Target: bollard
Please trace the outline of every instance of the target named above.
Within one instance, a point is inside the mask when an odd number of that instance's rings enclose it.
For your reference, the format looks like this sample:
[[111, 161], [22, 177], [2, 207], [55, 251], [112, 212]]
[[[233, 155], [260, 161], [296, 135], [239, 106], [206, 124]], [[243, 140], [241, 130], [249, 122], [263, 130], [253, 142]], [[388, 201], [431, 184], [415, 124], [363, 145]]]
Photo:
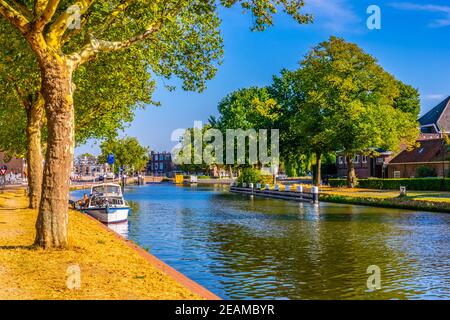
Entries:
[[254, 184], [253, 183], [249, 183], [249, 188], [253, 189], [254, 188]]
[[261, 189], [261, 183], [257, 183], [256, 185], [256, 189]]
[[313, 186], [311, 190], [313, 202], [315, 204], [319, 203], [319, 188], [317, 186]]
[[265, 185], [265, 190], [270, 190], [270, 185], [268, 184]]

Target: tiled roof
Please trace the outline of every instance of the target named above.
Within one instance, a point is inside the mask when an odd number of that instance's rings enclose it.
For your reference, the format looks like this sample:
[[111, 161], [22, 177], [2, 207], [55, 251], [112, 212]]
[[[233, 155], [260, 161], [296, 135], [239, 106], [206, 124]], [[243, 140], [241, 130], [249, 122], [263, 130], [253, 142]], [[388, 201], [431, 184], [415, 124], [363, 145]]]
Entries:
[[428, 140], [420, 140], [419, 142], [420, 146], [410, 151], [404, 150], [401, 152], [388, 163], [392, 164], [397, 163], [422, 162], [434, 162], [448, 160], [448, 147], [444, 139], [430, 139]]
[[439, 104], [433, 108], [421, 117], [419, 118], [419, 122], [421, 126], [433, 124], [437, 124], [437, 122], [439, 118], [447, 106], [450, 100], [450, 96], [443, 101]]

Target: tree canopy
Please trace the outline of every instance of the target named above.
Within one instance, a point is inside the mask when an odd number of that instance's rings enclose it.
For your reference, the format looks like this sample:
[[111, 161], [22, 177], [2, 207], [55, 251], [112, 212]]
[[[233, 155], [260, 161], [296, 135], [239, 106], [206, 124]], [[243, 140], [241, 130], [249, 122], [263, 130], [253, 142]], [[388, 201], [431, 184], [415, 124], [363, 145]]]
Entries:
[[280, 7], [300, 23], [310, 22], [310, 17], [300, 12], [305, 2], [294, 0], [194, 0], [189, 1], [171, 0], [116, 0], [106, 1], [84, 0], [35, 0], [15, 1], [1, 0], [0, 5], [0, 15], [18, 30], [31, 49], [38, 63], [41, 75], [41, 93], [47, 118], [48, 133], [42, 192], [36, 229], [36, 244], [45, 247], [67, 247], [67, 241], [69, 174], [72, 164], [75, 139], [74, 134], [74, 93], [77, 89], [73, 82], [75, 72], [83, 65], [100, 58], [103, 54], [127, 50], [132, 53], [133, 59], [142, 61], [154, 75], [168, 78], [175, 76], [182, 79], [184, 89], [203, 91], [206, 81], [214, 76], [223, 51], [219, 29], [218, 6], [231, 7], [238, 5], [252, 13], [254, 20], [253, 30], [262, 30], [273, 24], [272, 16]]
[[348, 177], [350, 185], [354, 184], [355, 175], [353, 167], [353, 158], [356, 153], [374, 153], [375, 148], [382, 148], [396, 152], [402, 144], [412, 145], [418, 135], [417, 114], [414, 106], [417, 100], [417, 94], [410, 96], [411, 87], [402, 84], [380, 66], [375, 58], [365, 52], [356, 45], [339, 38], [332, 37], [327, 41], [323, 42], [312, 49], [301, 63], [300, 73], [302, 90], [305, 94], [305, 103], [299, 110], [299, 127], [309, 144], [315, 146], [322, 152], [334, 150], [339, 151], [348, 158], [349, 168]]
[[99, 157], [99, 163], [107, 163], [108, 155], [110, 154], [114, 154], [115, 160], [115, 168], [116, 172], [120, 166], [123, 166], [126, 172], [130, 173], [139, 172], [145, 168], [148, 160], [149, 149], [140, 145], [139, 141], [134, 137], [126, 137], [121, 139], [115, 139], [105, 140], [101, 145], [101, 154]]

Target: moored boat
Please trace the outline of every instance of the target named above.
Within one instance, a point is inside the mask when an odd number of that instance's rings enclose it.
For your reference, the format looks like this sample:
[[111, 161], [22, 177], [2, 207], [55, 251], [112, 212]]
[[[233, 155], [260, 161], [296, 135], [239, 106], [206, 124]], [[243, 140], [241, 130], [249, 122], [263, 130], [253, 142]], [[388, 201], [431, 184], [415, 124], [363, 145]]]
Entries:
[[81, 210], [84, 212], [104, 223], [117, 223], [127, 221], [130, 210], [128, 203], [124, 200], [120, 185], [111, 183], [105, 183], [93, 186], [92, 186], [88, 204]]

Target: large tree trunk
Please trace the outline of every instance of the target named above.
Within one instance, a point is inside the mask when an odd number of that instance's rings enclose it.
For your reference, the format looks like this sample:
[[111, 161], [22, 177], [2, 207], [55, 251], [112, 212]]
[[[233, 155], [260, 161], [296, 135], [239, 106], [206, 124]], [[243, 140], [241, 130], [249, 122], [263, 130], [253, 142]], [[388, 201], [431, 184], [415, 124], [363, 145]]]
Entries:
[[26, 130], [27, 142], [27, 171], [29, 191], [29, 209], [37, 209], [39, 205], [42, 189], [43, 163], [42, 163], [41, 132], [43, 113], [44, 101], [40, 96], [39, 99], [27, 108], [27, 126]]
[[347, 162], [348, 166], [347, 175], [347, 187], [350, 188], [351, 188], [355, 187], [356, 183], [356, 175], [354, 165], [354, 156], [350, 155], [351, 156], [347, 156]]
[[320, 186], [321, 184], [321, 160], [322, 154], [320, 153], [316, 153], [316, 168], [314, 174], [313, 184], [316, 186]]
[[68, 246], [67, 234], [70, 175], [72, 170], [74, 146], [74, 112], [73, 108], [72, 71], [63, 58], [49, 55], [39, 57], [42, 80], [41, 93], [45, 100], [45, 109], [47, 116], [48, 135], [41, 200], [38, 218], [36, 224], [36, 233], [35, 244], [47, 248], [54, 247], [63, 248]]

